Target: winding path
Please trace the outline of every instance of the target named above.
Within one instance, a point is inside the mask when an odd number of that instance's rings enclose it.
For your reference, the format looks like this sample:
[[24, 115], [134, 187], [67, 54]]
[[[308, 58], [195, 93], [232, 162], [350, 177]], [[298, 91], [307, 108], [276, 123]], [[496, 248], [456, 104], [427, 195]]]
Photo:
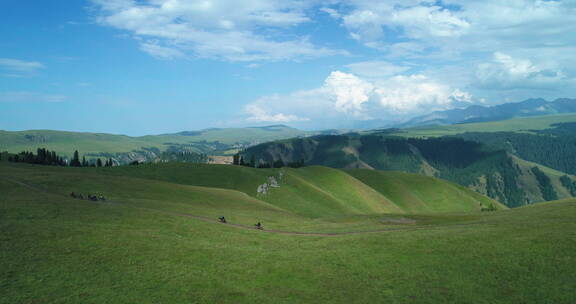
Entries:
[[[105, 203], [115, 203], [132, 208], [150, 211], [172, 215], [193, 218], [205, 222], [228, 226], [242, 229], [256, 231], [264, 233], [271, 233], [289, 235], [320, 236], [339, 236], [346, 235], [365, 234], [389, 232], [403, 231], [424, 230], [429, 230], [445, 228], [468, 226], [487, 224], [482, 222], [476, 222], [461, 224], [438, 225], [434, 225], [415, 227], [389, 228], [362, 231], [328, 232], [307, 232], [289, 231], [270, 229], [259, 230], [252, 226], [234, 223], [222, 223], [218, 220], [208, 217], [184, 213], [160, 210], [151, 208], [142, 207], [138, 207], [117, 201], [111, 200], [106, 200]], [[0, 177], [1, 179], [36, 191], [64, 197], [70, 199], [67, 195], [63, 195], [51, 192], [46, 188], [9, 178], [4, 177]]]

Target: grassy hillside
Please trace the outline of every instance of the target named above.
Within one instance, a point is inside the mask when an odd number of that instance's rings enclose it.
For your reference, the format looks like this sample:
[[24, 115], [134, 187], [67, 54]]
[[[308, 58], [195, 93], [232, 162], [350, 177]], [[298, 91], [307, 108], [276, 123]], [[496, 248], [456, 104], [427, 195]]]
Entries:
[[388, 171], [381, 171], [362, 169], [352, 169], [345, 171], [369, 186], [388, 197], [403, 209], [409, 213], [436, 212], [450, 212], [455, 210], [470, 211], [477, 211], [479, 204], [486, 208], [493, 205], [499, 209], [508, 209], [505, 206], [482, 195], [473, 192], [459, 185], [450, 183], [436, 178], [432, 178], [421, 175], [409, 173]]
[[[236, 191], [185, 185], [74, 168], [61, 168], [1, 163], [0, 172], [0, 303], [365, 303], [572, 303], [574, 298], [573, 275], [576, 269], [573, 253], [576, 248], [576, 201], [570, 200], [510, 210], [485, 213], [458, 213], [431, 215], [351, 214], [314, 219], [297, 215]], [[257, 220], [262, 220], [267, 230], [259, 231], [242, 226], [226, 225], [187, 215], [204, 215], [211, 218], [224, 212], [238, 215], [232, 222], [249, 225]], [[110, 198], [106, 203], [74, 199], [61, 194], [71, 191], [101, 192]], [[289, 231], [314, 232], [318, 231], [337, 232], [342, 234], [290, 234]], [[380, 231], [365, 233], [347, 233], [365, 230]]]
[[[402, 213], [415, 210], [404, 208], [401, 203], [390, 198], [389, 193], [373, 189], [362, 181], [343, 171], [326, 167], [314, 166], [296, 169], [289, 168], [277, 169], [260, 169], [238, 166], [191, 164], [168, 163], [143, 165], [137, 167], [129, 166], [97, 169], [97, 172], [111, 175], [136, 177], [197, 186], [222, 188], [240, 191], [276, 206], [300, 215], [310, 217], [334, 216], [347, 214]], [[467, 211], [480, 209], [476, 194], [468, 189], [460, 193], [450, 193], [458, 201], [452, 207], [451, 211]], [[259, 185], [267, 181], [268, 176], [278, 176], [281, 170], [284, 176], [280, 181], [280, 187], [271, 189], [268, 195], [258, 195], [256, 190]], [[434, 185], [438, 187], [446, 187], [452, 189], [452, 185], [446, 182], [428, 177], [419, 177], [415, 175], [408, 175], [421, 180], [434, 180]], [[428, 200], [440, 199], [446, 193], [430, 191]], [[448, 209], [424, 209], [417, 210], [423, 212], [444, 211]], [[405, 188], [406, 195], [410, 195], [413, 189]], [[470, 197], [463, 202], [458, 195]], [[393, 179], [395, 174], [391, 174], [384, 177]]]
[[310, 135], [310, 132], [303, 131], [282, 125], [272, 125], [274, 126], [238, 128], [216, 128], [197, 131], [187, 131], [174, 134], [169, 134], [154, 136], [145, 136], [141, 138], [155, 142], [174, 139], [178, 142], [185, 138], [186, 141], [199, 142], [205, 141], [208, 142], [213, 142], [217, 141], [221, 143], [230, 145], [242, 143], [253, 143], [255, 144], [278, 139]]
[[453, 136], [477, 142], [499, 149], [503, 149], [518, 156], [523, 159], [534, 162], [570, 174], [576, 174], [576, 158], [573, 157], [576, 152], [576, 123], [562, 123], [553, 125], [551, 128], [540, 130], [533, 130], [529, 133], [509, 132], [470, 132], [459, 134]]
[[452, 135], [468, 132], [527, 132], [530, 130], [540, 130], [552, 128], [553, 124], [576, 122], [576, 114], [572, 113], [568, 114], [549, 115], [530, 117], [517, 118], [506, 120], [488, 122], [474, 123], [458, 124], [443, 126], [437, 126], [419, 127], [403, 129], [393, 134], [395, 135], [411, 137], [430, 137]]
[[151, 143], [145, 140], [139, 138], [122, 135], [118, 135], [94, 133], [71, 132], [42, 130], [32, 130], [30, 131], [22, 131], [16, 132], [0, 131], [0, 151], [7, 151], [15, 153], [23, 151], [34, 151], [38, 148], [45, 148], [56, 152], [61, 155], [71, 156], [74, 150], [79, 150], [84, 154], [106, 152], [106, 153], [123, 152], [129, 152], [135, 150], [139, 150], [143, 147], [150, 147], [163, 148], [161, 143]]
[[[291, 163], [301, 161], [308, 165], [321, 165], [336, 168], [360, 168], [418, 173], [437, 177], [457, 183], [493, 198], [511, 207], [516, 207], [531, 203], [571, 197], [575, 191], [571, 191], [572, 184], [560, 181], [558, 176], [550, 175], [551, 170], [541, 165], [530, 165], [522, 160], [506, 149], [471, 140], [456, 137], [410, 138], [396, 136], [369, 134], [348, 134], [336, 136], [318, 136], [275, 141], [248, 148], [241, 154], [244, 160], [254, 159], [259, 165], [274, 163], [279, 160], [285, 163]], [[574, 163], [569, 160], [561, 161], [568, 158], [566, 151], [565, 155], [549, 154], [560, 158], [559, 163], [566, 164]], [[533, 173], [535, 167], [544, 168], [541, 174]]]
[[111, 157], [127, 162], [133, 159], [146, 159], [150, 160], [159, 157], [160, 152], [169, 150], [180, 151], [192, 151], [200, 153], [217, 154], [227, 154], [234, 153], [240, 148], [267, 141], [307, 135], [307, 132], [284, 126], [278, 125], [276, 126], [246, 128], [212, 129], [184, 132], [174, 134], [154, 135], [138, 137], [98, 133], [56, 131], [46, 130], [34, 130], [14, 132], [0, 130], [0, 151], [6, 151], [16, 153], [23, 151], [34, 151], [38, 148], [46, 148], [61, 155], [71, 157], [73, 152], [77, 150], [90, 157], [100, 156]]

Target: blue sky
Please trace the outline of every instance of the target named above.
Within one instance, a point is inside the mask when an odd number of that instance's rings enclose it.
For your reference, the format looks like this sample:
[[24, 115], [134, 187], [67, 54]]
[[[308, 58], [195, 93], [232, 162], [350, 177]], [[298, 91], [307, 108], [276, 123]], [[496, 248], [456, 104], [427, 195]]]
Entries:
[[207, 128], [281, 124], [307, 129], [338, 128], [354, 126], [373, 119], [395, 122], [433, 111], [476, 104], [491, 105], [537, 97], [551, 99], [576, 96], [576, 1], [487, 0], [483, 1], [448, 0], [444, 1], [292, 0], [94, 0], [80, 1], [57, 0], [5, 0], [0, 3], [0, 130], [48, 129], [118, 133], [133, 135], [155, 134]]

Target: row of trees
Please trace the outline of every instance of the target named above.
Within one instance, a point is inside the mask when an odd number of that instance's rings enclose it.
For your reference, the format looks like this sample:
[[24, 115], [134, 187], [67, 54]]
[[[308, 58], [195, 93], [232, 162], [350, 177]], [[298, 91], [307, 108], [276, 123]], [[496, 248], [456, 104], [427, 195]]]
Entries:
[[55, 151], [51, 151], [44, 148], [38, 148], [36, 155], [32, 152], [26, 151], [21, 152], [17, 154], [8, 156], [8, 161], [13, 162], [20, 162], [27, 163], [44, 165], [63, 166], [67, 166], [67, 160], [63, 157], [57, 155]]
[[531, 168], [532, 173], [534, 174], [538, 182], [538, 185], [541, 191], [543, 197], [545, 201], [557, 200], [558, 196], [554, 189], [550, 179], [548, 176], [537, 167], [532, 167], [534, 168]]
[[73, 157], [69, 162], [65, 157], [57, 155], [55, 151], [51, 151], [44, 148], [38, 148], [36, 154], [29, 151], [24, 151], [17, 154], [11, 155], [8, 156], [8, 161], [43, 165], [61, 166], [82, 167], [111, 167], [115, 164], [111, 158], [108, 158], [104, 164], [100, 158], [89, 161], [83, 156], [81, 161], [77, 150], [74, 152]]
[[256, 161], [255, 155], [251, 155], [250, 161], [245, 161], [244, 156], [239, 153], [234, 155], [233, 156], [233, 165], [237, 165], [258, 168], [277, 168], [288, 167], [297, 168], [305, 166], [304, 159], [302, 159], [299, 161], [286, 163], [280, 158], [275, 161], [268, 162], [263, 160]]
[[70, 166], [75, 167], [110, 167], [114, 166], [114, 161], [110, 158], [109, 157], [103, 165], [101, 158], [97, 158], [96, 161], [87, 161], [85, 157], [86, 156], [83, 156], [81, 162], [80, 160], [78, 151], [76, 150], [73, 155], [73, 157], [71, 161], [70, 162]]
[[568, 189], [572, 196], [576, 196], [576, 182], [573, 181], [569, 176], [565, 175], [560, 178], [560, 181], [564, 187]]

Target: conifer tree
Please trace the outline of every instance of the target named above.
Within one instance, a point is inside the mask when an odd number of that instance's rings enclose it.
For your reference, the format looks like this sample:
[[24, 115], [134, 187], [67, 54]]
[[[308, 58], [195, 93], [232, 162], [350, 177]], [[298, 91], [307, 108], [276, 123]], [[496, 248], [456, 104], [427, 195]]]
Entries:
[[96, 162], [96, 166], [98, 167], [102, 167], [102, 162], [100, 158], [98, 158]]
[[279, 159], [273, 163], [273, 167], [276, 168], [280, 168], [284, 167], [285, 164], [284, 163], [281, 158]]
[[79, 158], [79, 154], [77, 150], [74, 153], [72, 160], [70, 164], [70, 166], [75, 167], [80, 167], [81, 165]]

